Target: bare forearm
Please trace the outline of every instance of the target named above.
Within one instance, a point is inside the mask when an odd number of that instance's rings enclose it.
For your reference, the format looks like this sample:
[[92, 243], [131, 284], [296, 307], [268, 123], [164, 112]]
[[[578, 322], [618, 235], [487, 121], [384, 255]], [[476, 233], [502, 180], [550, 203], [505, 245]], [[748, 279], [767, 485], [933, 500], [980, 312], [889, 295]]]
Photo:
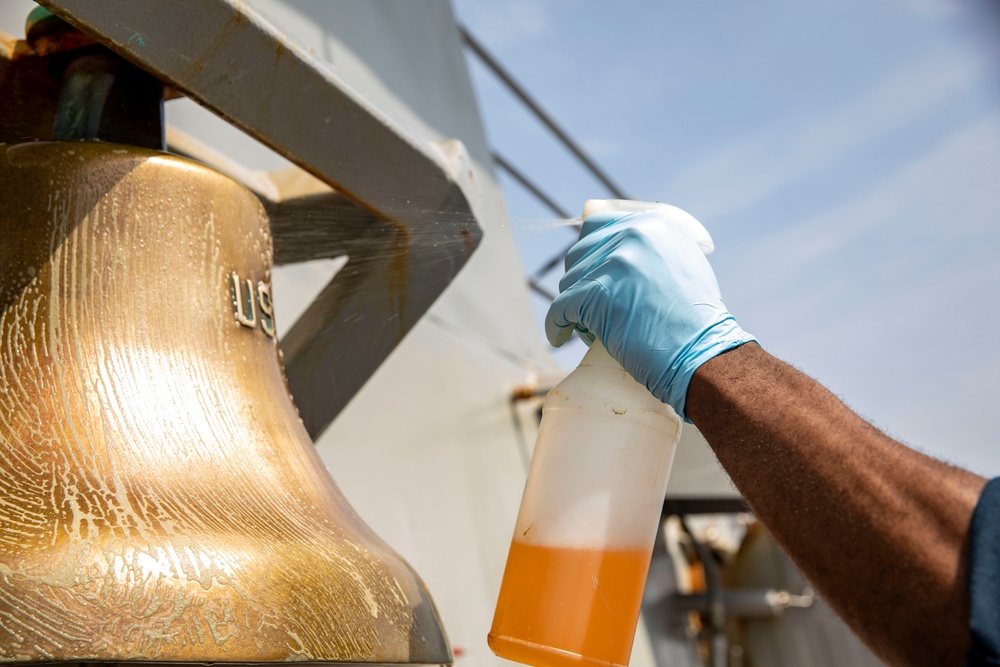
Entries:
[[821, 385], [750, 343], [706, 362], [693, 376], [687, 395], [687, 415], [701, 431], [753, 510], [817, 589], [882, 658], [896, 665], [960, 665], [969, 644], [964, 552], [970, 517], [986, 480], [920, 454], [887, 437], [853, 413]]

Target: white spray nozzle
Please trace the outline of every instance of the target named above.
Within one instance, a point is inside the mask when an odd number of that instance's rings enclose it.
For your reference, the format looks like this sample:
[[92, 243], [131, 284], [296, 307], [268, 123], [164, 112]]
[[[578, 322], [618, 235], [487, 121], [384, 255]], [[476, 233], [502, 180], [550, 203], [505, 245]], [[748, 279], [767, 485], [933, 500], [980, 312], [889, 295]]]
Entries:
[[704, 254], [708, 255], [713, 252], [715, 248], [714, 243], [709, 233], [699, 221], [690, 214], [679, 208], [665, 203], [618, 199], [590, 199], [585, 202], [582, 216], [584, 220], [594, 213], [605, 212], [635, 213], [656, 212], [661, 213], [682, 225], [692, 236]]

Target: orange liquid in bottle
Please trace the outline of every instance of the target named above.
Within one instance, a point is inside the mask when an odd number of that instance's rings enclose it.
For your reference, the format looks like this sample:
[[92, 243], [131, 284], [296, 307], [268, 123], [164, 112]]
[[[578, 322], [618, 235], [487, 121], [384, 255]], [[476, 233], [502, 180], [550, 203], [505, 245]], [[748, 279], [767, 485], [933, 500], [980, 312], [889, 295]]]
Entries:
[[488, 638], [489, 647], [500, 657], [540, 667], [579, 667], [583, 665], [627, 665], [632, 648], [650, 556], [648, 549], [601, 550], [529, 545], [514, 541], [511, 545], [492, 628]]

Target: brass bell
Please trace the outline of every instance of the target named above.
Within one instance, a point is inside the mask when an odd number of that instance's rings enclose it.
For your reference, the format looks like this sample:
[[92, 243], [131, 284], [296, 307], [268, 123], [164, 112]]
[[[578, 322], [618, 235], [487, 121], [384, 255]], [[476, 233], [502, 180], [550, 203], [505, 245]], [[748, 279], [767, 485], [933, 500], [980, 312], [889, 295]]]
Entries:
[[[44, 69], [28, 54], [18, 80], [17, 61], [0, 62], [1, 92], [35, 90], [42, 106], [52, 90], [59, 90], [55, 141], [32, 141], [0, 147], [0, 661], [321, 662], [451, 662], [450, 649], [429, 594], [412, 569], [360, 520], [323, 467], [290, 399], [278, 356], [269, 286], [271, 243], [268, 220], [258, 199], [241, 185], [205, 166], [149, 147], [101, 141], [101, 114], [114, 113], [117, 129], [138, 125], [126, 94], [117, 112], [92, 102], [114, 98], [76, 81], [110, 80], [113, 92], [122, 77], [144, 78], [142, 72], [89, 45], [90, 66], [62, 65], [63, 83], [32, 86]], [[138, 136], [156, 136], [147, 125]]]

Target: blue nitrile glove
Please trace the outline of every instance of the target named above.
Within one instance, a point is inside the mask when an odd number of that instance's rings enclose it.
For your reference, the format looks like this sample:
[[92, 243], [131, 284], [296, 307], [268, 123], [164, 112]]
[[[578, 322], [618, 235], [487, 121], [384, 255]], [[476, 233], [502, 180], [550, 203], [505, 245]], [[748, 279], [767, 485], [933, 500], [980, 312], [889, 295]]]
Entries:
[[603, 212], [590, 215], [584, 222], [579, 242], [570, 249], [566, 259], [567, 272], [560, 282], [560, 294], [551, 305], [546, 320], [546, 335], [557, 348], [576, 330], [589, 346], [596, 336], [618, 362], [656, 397], [672, 406], [676, 413], [687, 421], [684, 411], [687, 392], [692, 375], [703, 363], [727, 350], [756, 339], [738, 326], [722, 301], [715, 275], [687, 225], [701, 225], [680, 209], [637, 213]]

